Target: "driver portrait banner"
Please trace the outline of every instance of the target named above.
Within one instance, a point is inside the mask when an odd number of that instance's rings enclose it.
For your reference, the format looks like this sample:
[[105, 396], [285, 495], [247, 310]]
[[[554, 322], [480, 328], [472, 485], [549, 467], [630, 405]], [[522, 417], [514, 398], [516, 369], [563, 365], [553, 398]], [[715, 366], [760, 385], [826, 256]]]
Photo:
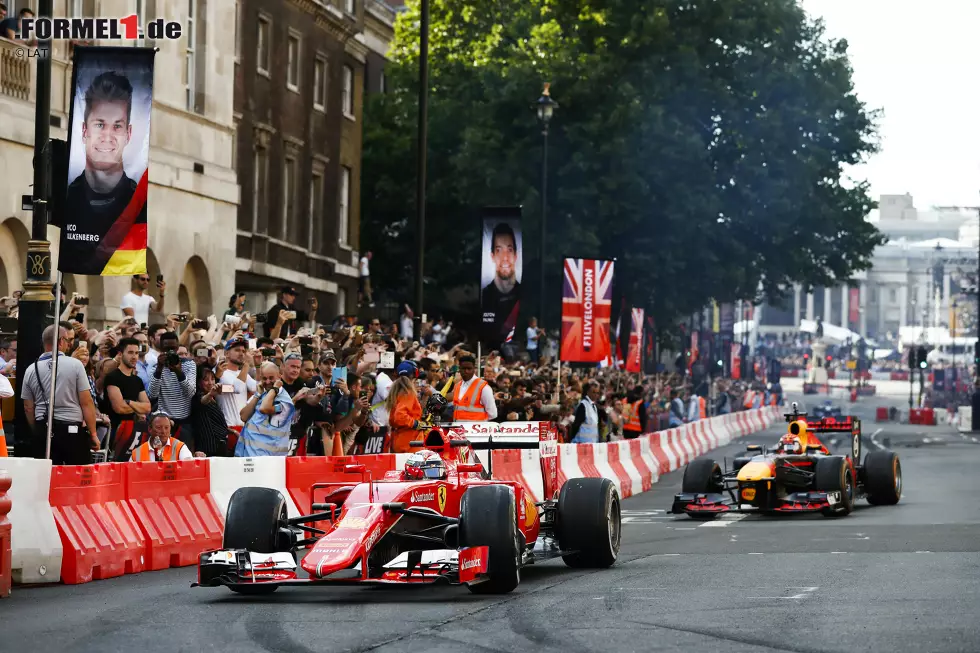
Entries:
[[146, 273], [148, 168], [154, 61], [154, 48], [78, 46], [74, 49], [71, 104], [68, 143], [69, 150], [67, 192], [60, 242], [58, 269], [64, 273], [109, 276], [125, 276]]
[[614, 261], [573, 258], [565, 258], [563, 267], [562, 320], [560, 347], [560, 360], [564, 362], [598, 363], [610, 356], [612, 349], [610, 338], [610, 330]]
[[484, 208], [482, 220], [481, 292], [480, 299], [482, 316], [480, 334], [481, 342], [493, 349], [514, 339], [520, 306], [523, 265], [523, 240], [520, 221], [521, 207]]

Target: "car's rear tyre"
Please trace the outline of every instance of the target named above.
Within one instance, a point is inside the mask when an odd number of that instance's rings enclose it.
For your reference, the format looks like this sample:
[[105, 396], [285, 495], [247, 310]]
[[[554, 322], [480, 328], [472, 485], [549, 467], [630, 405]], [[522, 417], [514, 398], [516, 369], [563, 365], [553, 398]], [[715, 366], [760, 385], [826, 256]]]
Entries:
[[463, 495], [460, 506], [459, 538], [462, 547], [488, 546], [489, 550], [487, 580], [467, 586], [471, 592], [478, 594], [498, 594], [512, 592], [520, 583], [521, 548], [516, 525], [516, 503], [513, 489], [505, 484], [470, 487]]
[[606, 568], [612, 566], [617, 559], [621, 544], [621, 507], [618, 492], [613, 482], [605, 478], [574, 478], [568, 480], [561, 488], [558, 501], [556, 530], [561, 550], [575, 552], [561, 557], [567, 566], [575, 568]]
[[868, 502], [873, 505], [894, 505], [899, 502], [902, 492], [902, 477], [901, 464], [897, 453], [890, 451], [875, 451], [867, 454], [864, 460], [865, 486]]
[[[288, 542], [284, 542], [281, 528], [286, 525], [287, 513], [285, 500], [280, 492], [274, 489], [257, 487], [244, 487], [235, 491], [230, 500], [226, 514], [223, 549], [244, 549], [258, 553], [272, 553], [288, 550]], [[278, 588], [274, 585], [258, 583], [252, 585], [229, 587], [232, 591], [242, 594], [253, 595], [270, 594]]]
[[829, 517], [839, 517], [847, 515], [852, 511], [854, 498], [854, 487], [851, 469], [845, 457], [840, 456], [818, 457], [815, 472], [815, 489], [824, 492], [839, 492], [840, 502], [834, 506], [822, 510], [823, 515]]

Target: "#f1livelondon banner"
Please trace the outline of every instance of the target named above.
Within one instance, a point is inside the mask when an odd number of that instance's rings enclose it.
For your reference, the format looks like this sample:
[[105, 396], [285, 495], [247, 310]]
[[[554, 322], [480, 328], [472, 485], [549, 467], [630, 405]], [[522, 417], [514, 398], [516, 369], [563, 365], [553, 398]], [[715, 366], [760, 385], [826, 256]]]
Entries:
[[626, 372], [639, 373], [641, 370], [641, 348], [643, 329], [644, 310], [641, 308], [633, 308], [631, 312], [632, 314], [632, 328], [630, 333], [629, 346], [626, 367]]
[[482, 320], [481, 341], [491, 348], [497, 348], [502, 343], [511, 341], [514, 337], [520, 306], [523, 265], [523, 244], [520, 219], [520, 207], [484, 208], [482, 224], [481, 305]]
[[117, 276], [146, 273], [148, 164], [154, 59], [155, 50], [151, 48], [79, 46], [75, 48], [69, 137], [68, 188], [60, 240], [59, 270], [64, 273]]
[[611, 354], [610, 330], [612, 290], [614, 261], [571, 258], [564, 258], [562, 306], [562, 328], [560, 346], [560, 360], [566, 362], [599, 363]]

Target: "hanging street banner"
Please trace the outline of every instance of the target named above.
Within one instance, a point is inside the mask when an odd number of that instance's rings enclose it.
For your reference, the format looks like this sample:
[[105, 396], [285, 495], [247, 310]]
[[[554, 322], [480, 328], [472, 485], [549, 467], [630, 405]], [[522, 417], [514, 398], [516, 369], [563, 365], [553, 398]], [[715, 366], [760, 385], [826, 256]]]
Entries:
[[509, 342], [514, 338], [520, 307], [523, 266], [523, 243], [521, 227], [521, 207], [493, 207], [484, 209], [482, 218], [481, 305], [482, 320], [480, 340], [491, 349], [495, 349], [505, 342]]
[[849, 301], [848, 319], [849, 323], [848, 328], [858, 328], [860, 321], [860, 289], [858, 288], [854, 287], [849, 289], [848, 297]]
[[74, 52], [69, 134], [68, 187], [60, 239], [58, 269], [64, 273], [110, 276], [126, 276], [146, 273], [148, 168], [154, 56], [154, 48], [76, 46]]
[[631, 310], [632, 318], [632, 326], [629, 339], [628, 354], [626, 364], [626, 372], [641, 373], [641, 364], [644, 309], [640, 308], [634, 308]]
[[599, 363], [612, 353], [610, 334], [612, 288], [614, 272], [614, 261], [572, 258], [565, 258], [563, 267], [562, 324], [560, 346], [560, 360], [564, 362]]

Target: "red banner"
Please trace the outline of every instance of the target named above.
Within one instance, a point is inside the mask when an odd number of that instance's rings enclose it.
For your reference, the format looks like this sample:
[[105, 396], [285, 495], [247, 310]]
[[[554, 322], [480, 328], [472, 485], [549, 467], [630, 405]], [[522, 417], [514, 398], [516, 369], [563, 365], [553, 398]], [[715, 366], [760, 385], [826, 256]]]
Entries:
[[741, 343], [732, 343], [731, 348], [731, 358], [730, 362], [731, 366], [731, 378], [736, 380], [740, 379], [741, 365]]
[[626, 364], [626, 372], [639, 373], [641, 370], [641, 347], [643, 326], [644, 310], [641, 308], [633, 308], [631, 312], [632, 314], [632, 328], [630, 334], [628, 353]]
[[566, 258], [564, 264], [562, 303], [562, 328], [560, 350], [560, 360], [566, 362], [598, 363], [604, 361], [612, 352], [610, 336], [611, 305], [614, 262], [601, 260]]
[[860, 300], [860, 292], [858, 288], [849, 288], [849, 315], [848, 319], [851, 326], [857, 326], [860, 320], [859, 316]]

